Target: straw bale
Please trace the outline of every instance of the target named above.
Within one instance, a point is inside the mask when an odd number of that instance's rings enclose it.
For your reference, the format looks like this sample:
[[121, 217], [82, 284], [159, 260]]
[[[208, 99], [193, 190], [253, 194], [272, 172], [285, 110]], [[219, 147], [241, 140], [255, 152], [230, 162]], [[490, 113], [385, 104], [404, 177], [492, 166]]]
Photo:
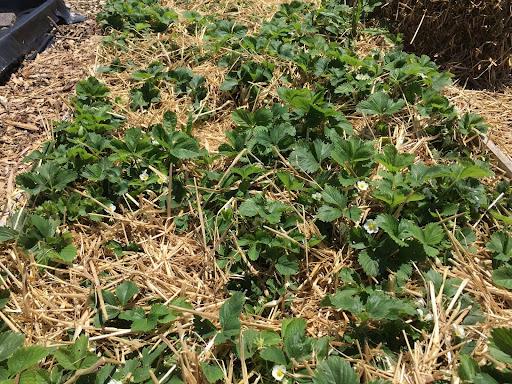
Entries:
[[512, 63], [512, 2], [508, 0], [481, 0], [477, 1], [457, 0], [388, 0], [382, 12], [390, 20], [397, 31], [403, 34], [406, 49], [431, 56], [435, 61], [451, 71], [473, 88], [498, 87], [511, 81]]

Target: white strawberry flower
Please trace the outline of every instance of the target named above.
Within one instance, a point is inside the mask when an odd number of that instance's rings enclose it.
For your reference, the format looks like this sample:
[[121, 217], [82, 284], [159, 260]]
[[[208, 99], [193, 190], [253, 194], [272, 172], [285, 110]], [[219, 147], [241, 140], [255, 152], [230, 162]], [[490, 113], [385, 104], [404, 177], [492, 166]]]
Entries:
[[459, 324], [452, 324], [452, 327], [456, 336], [462, 339], [463, 338], [465, 337], [465, 331], [464, 326], [463, 326]]
[[122, 384], [122, 382], [118, 380], [114, 379], [112, 379], [106, 384]]
[[416, 305], [419, 307], [426, 307], [426, 301], [422, 298], [418, 298], [416, 301]]
[[108, 213], [114, 212], [116, 211], [116, 207], [113, 203], [109, 203], [111, 204], [106, 205], [106, 208], [104, 210]]
[[318, 201], [322, 200], [322, 194], [318, 192], [314, 193], [311, 196], [313, 199]]
[[148, 176], [147, 170], [144, 170], [139, 176], [140, 180], [144, 182], [148, 180], [149, 178], [149, 174]]
[[370, 219], [366, 221], [366, 222], [363, 226], [367, 233], [372, 234], [376, 234], [379, 230], [379, 228], [375, 220], [371, 219]]
[[286, 367], [282, 365], [275, 365], [272, 370], [272, 375], [276, 381], [281, 381], [284, 379], [286, 372]]
[[424, 322], [428, 322], [432, 320], [433, 319], [433, 315], [429, 312], [420, 308], [419, 308], [416, 310], [419, 316], [420, 320]]
[[369, 185], [367, 182], [363, 180], [360, 180], [356, 182], [355, 186], [359, 192], [363, 192], [368, 190], [369, 189]]

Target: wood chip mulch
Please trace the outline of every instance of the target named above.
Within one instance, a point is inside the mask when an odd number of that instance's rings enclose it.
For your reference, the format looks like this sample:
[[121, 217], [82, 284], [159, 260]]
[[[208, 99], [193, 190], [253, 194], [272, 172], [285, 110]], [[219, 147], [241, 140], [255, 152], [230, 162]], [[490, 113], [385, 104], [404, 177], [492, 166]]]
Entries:
[[27, 168], [22, 161], [24, 157], [49, 137], [54, 121], [70, 117], [69, 99], [77, 82], [85, 77], [94, 73], [97, 48], [101, 39], [94, 17], [101, 5], [101, 0], [77, 0], [68, 2], [72, 10], [87, 17], [86, 21], [74, 25], [60, 26], [54, 31], [55, 37], [53, 44], [33, 59], [28, 58], [22, 64], [0, 88], [0, 226], [5, 219], [13, 204], [19, 196], [15, 196], [15, 175]]

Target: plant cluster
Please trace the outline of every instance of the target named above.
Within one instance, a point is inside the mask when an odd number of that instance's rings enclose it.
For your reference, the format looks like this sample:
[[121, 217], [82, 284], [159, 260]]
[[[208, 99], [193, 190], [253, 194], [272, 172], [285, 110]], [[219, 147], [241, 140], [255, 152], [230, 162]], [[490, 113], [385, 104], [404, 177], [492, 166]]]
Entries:
[[107, 28], [111, 28], [122, 31], [127, 31], [133, 33], [141, 33], [149, 31], [156, 32], [164, 32], [178, 19], [178, 14], [170, 9], [160, 5], [158, 0], [129, 0], [127, 1], [110, 1], [105, 4], [103, 9], [98, 15], [97, 19], [102, 27]]

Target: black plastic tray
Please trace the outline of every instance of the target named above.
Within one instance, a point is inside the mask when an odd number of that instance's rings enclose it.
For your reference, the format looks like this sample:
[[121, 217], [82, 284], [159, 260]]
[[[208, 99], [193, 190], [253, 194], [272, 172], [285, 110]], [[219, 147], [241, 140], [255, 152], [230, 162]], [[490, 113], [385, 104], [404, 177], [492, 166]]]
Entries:
[[44, 49], [51, 40], [53, 36], [49, 33], [53, 28], [54, 24], [62, 22], [69, 24], [83, 21], [83, 17], [72, 14], [62, 0], [0, 0], [0, 13], [16, 13], [16, 20], [14, 25], [0, 30], [0, 79], [6, 75], [6, 73], [22, 60], [27, 54]]

